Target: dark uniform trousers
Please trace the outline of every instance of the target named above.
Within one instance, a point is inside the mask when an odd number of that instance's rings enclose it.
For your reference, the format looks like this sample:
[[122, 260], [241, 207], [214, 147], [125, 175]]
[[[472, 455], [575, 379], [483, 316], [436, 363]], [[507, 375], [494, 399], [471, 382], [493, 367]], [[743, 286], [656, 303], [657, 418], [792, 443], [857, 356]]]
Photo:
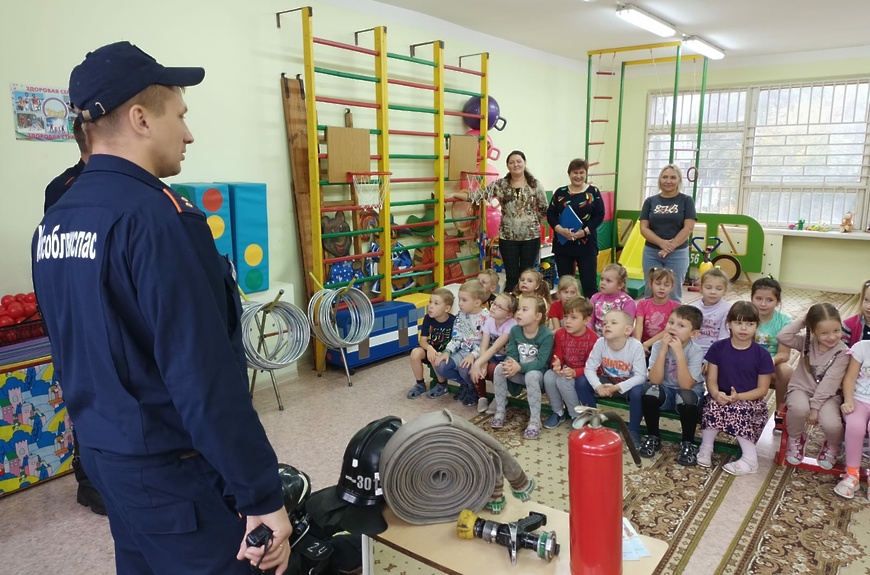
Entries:
[[235, 556], [245, 533], [246, 523], [234, 508], [232, 499], [224, 497], [224, 481], [213, 467], [198, 453], [138, 457], [116, 456], [81, 446], [81, 456], [92, 480], [104, 497], [115, 545], [117, 574], [122, 575], [251, 575], [248, 562], [237, 560]]

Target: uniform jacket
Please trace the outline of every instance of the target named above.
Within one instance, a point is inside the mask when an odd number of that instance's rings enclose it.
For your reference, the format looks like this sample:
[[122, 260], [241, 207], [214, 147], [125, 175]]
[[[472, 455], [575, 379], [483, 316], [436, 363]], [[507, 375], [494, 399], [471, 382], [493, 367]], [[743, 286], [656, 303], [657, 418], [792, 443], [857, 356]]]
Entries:
[[56, 374], [82, 446], [133, 460], [144, 457], [198, 451], [223, 477], [239, 511], [250, 516], [273, 512], [283, 505], [276, 458], [249, 398], [246, 360], [241, 341], [239, 296], [231, 262], [218, 254], [203, 213], [143, 168], [117, 156], [93, 155], [75, 184], [75, 193], [65, 195], [46, 213], [32, 240], [33, 280], [52, 346]]

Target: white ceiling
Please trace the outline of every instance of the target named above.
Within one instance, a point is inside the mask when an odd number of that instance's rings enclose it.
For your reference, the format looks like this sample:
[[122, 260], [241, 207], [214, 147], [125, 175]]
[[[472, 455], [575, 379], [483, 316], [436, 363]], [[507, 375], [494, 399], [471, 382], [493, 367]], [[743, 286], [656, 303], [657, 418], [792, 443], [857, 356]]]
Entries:
[[[723, 49], [727, 57], [753, 57], [821, 50], [864, 47], [870, 45], [870, 0], [637, 0], [632, 3], [672, 24], [683, 34], [700, 36]], [[625, 22], [615, 15], [617, 2], [613, 0], [416, 0], [378, 0], [382, 3], [421, 13], [546, 52], [577, 60], [585, 60], [587, 50], [619, 47], [668, 41]]]

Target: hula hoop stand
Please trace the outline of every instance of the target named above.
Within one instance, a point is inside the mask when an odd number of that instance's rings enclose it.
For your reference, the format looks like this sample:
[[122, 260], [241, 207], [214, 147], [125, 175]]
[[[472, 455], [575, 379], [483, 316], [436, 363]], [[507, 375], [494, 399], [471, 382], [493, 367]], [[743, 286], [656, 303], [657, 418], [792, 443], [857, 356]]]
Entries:
[[[315, 337], [325, 345], [327, 349], [339, 349], [347, 379], [348, 387], [352, 386], [351, 371], [348, 366], [345, 352], [346, 348], [357, 345], [370, 337], [374, 323], [374, 310], [370, 299], [361, 291], [353, 288], [354, 278], [347, 287], [336, 290], [322, 288], [312, 296], [308, 306], [308, 319]], [[350, 314], [344, 337], [340, 333], [336, 323], [336, 315], [341, 306]], [[318, 377], [322, 376], [323, 371], [318, 371]], [[325, 360], [323, 364], [325, 371]]]
[[[251, 302], [240, 289], [243, 298], [241, 324], [243, 345], [248, 365], [253, 370], [249, 392], [253, 397], [258, 373], [264, 371], [269, 373], [279, 409], [284, 410], [274, 371], [286, 367], [298, 360], [309, 346], [311, 328], [305, 313], [295, 305], [280, 300], [285, 291], [280, 289], [273, 301], [265, 303]], [[266, 320], [270, 315], [276, 331], [266, 333]], [[278, 339], [271, 345], [269, 340], [274, 337]], [[253, 341], [256, 334], [256, 345]]]

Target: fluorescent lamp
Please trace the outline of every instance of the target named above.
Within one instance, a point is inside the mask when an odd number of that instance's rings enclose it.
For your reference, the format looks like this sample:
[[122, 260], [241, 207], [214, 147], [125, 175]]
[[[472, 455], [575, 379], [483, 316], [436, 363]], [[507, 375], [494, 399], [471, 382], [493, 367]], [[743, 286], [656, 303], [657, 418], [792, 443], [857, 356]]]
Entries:
[[683, 40], [682, 44], [685, 48], [702, 55], [715, 60], [722, 59], [725, 55], [722, 50], [696, 36], [692, 36]]
[[631, 4], [627, 4], [617, 8], [616, 12], [617, 16], [632, 24], [662, 37], [670, 37], [675, 34], [675, 30], [673, 26], [649, 13], [642, 10]]

